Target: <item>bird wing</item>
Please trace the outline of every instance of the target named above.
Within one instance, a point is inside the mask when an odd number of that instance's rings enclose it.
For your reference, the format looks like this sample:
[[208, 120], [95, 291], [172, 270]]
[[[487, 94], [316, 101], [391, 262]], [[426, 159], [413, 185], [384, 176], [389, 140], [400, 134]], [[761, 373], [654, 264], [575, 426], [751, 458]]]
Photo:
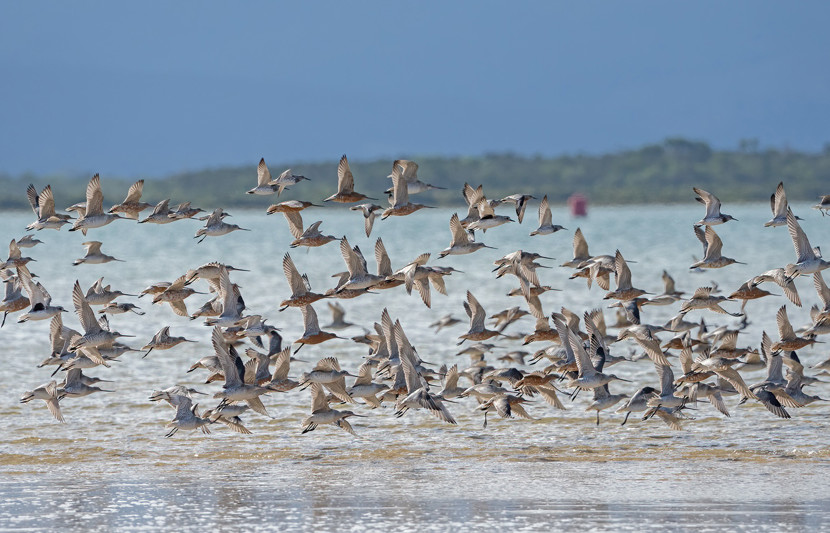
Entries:
[[800, 263], [810, 259], [814, 259], [816, 255], [808, 240], [806, 234], [800, 226], [790, 208], [787, 209], [787, 225], [794, 247], [797, 257], [796, 263]]
[[787, 315], [786, 306], [782, 306], [778, 311], [776, 316], [779, 335], [782, 340], [792, 339], [795, 338], [795, 334]]
[[86, 191], [86, 217], [93, 215], [103, 214], [103, 195], [100, 184], [100, 178], [98, 174], [95, 174], [88, 184]]
[[261, 158], [257, 168], [257, 183], [258, 187], [266, 186], [270, 184], [271, 179], [271, 175], [269, 170], [265, 162], [264, 158]]
[[381, 238], [378, 238], [375, 245], [375, 256], [377, 264], [377, 272], [379, 276], [387, 276], [392, 274], [391, 261], [386, 250]]
[[73, 289], [73, 303], [75, 310], [85, 334], [101, 331], [100, 325], [96, 319], [94, 313], [84, 295], [79, 283], [76, 279]]
[[452, 237], [450, 247], [470, 242], [469, 238], [460, 221], [457, 213], [453, 213], [450, 220], [450, 229]]
[[548, 199], [546, 194], [542, 200], [539, 207], [539, 226], [548, 226], [552, 224], [552, 214], [550, 209]]
[[143, 191], [144, 179], [139, 180], [130, 186], [126, 197], [123, 203], [128, 204], [138, 203], [140, 201]]
[[354, 191], [354, 179], [345, 153], [341, 158], [339, 162], [337, 171], [338, 175], [338, 193], [350, 193]]
[[227, 388], [240, 386], [244, 384], [243, 380], [245, 372], [244, 364], [235, 349], [227, 344], [224, 338], [220, 326], [215, 326], [212, 335], [212, 343], [216, 354], [219, 360], [225, 379], [225, 387]]
[[318, 334], [320, 332], [317, 314], [311, 305], [306, 305], [301, 308], [304, 324], [304, 336], [310, 336]]

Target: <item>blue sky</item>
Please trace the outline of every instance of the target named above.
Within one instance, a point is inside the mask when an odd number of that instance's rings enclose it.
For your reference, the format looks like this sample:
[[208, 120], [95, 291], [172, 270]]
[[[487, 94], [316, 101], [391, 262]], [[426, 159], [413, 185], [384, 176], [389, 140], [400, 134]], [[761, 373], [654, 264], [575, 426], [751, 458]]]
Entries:
[[344, 152], [352, 159], [429, 155], [476, 155], [491, 151], [549, 155], [627, 149], [675, 135], [704, 140], [720, 147], [735, 147], [741, 138], [759, 138], [762, 145], [818, 150], [830, 141], [830, 47], [830, 3], [745, 1], [721, 2], [499, 2], [477, 1], [437, 2], [11, 2], [0, 2], [0, 173], [88, 173], [124, 176], [156, 176], [208, 167], [255, 163], [262, 157], [277, 162], [335, 160]]

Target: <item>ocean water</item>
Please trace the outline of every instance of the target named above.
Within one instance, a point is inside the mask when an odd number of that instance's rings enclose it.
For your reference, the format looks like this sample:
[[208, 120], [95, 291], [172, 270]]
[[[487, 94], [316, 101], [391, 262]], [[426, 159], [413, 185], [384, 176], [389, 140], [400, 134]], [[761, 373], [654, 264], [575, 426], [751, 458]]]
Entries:
[[[330, 425], [301, 436], [301, 421], [310, 411], [310, 392], [296, 390], [263, 398], [272, 420], [253, 412], [242, 417], [253, 435], [238, 435], [217, 424], [209, 435], [181, 431], [171, 438], [163, 437], [174, 410], [146, 400], [152, 390], [182, 383], [212, 395], [221, 384], [203, 384], [206, 371], [185, 372], [199, 358], [212, 353], [209, 328], [144, 299], [120, 298], [138, 304], [147, 315], [114, 315], [111, 326], [136, 337], [125, 341], [139, 349], [162, 327], [196, 341], [147, 356], [127, 352], [109, 368], [91, 369], [85, 373], [114, 381], [103, 385], [116, 391], [61, 401], [66, 424], [55, 422], [41, 401], [19, 404], [21, 393], [48, 381], [54, 367], [35, 368], [49, 354], [48, 321], [18, 324], [12, 314], [0, 332], [4, 361], [0, 373], [0, 530], [299, 529], [321, 531], [366, 530], [641, 530], [646, 527], [666, 529], [803, 531], [826, 528], [830, 519], [830, 408], [825, 401], [790, 410], [792, 420], [777, 419], [756, 402], [738, 406], [735, 396], [725, 399], [732, 417], [724, 416], [701, 402], [677, 432], [657, 420], [641, 421], [635, 414], [621, 427], [622, 415], [604, 410], [599, 426], [583, 392], [561, 412], [538, 400], [526, 407], [535, 420], [489, 418], [487, 428], [472, 398], [447, 405], [459, 423], [452, 427], [418, 411], [395, 419], [392, 407], [355, 409], [368, 417], [351, 419], [358, 438]], [[523, 222], [491, 229], [478, 238], [498, 249], [436, 259], [449, 242], [449, 209], [425, 210], [401, 219], [377, 220], [372, 238], [365, 237], [361, 215], [342, 209], [309, 209], [302, 214], [306, 224], [323, 219], [322, 230], [361, 246], [372, 271], [374, 239], [382, 236], [395, 269], [424, 252], [432, 252], [434, 261], [463, 271], [445, 279], [449, 296], [433, 293], [431, 310], [400, 288], [340, 301], [354, 326], [337, 333], [346, 337], [363, 333], [387, 307], [426, 362], [468, 365], [469, 358], [457, 355], [457, 336], [467, 331], [467, 322], [435, 333], [428, 325], [447, 313], [466, 320], [462, 304], [469, 289], [490, 314], [524, 302], [506, 295], [516, 278], [494, 279], [493, 260], [520, 248], [553, 257], [538, 273], [542, 282], [559, 289], [541, 295], [544, 311], [603, 309], [609, 326], [616, 320], [603, 291], [557, 266], [572, 257], [572, 235], [580, 226], [593, 254], [613, 254], [618, 248], [629, 261], [634, 286], [662, 293], [661, 272], [667, 269], [683, 292], [715, 283], [727, 294], [751, 276], [793, 261], [794, 250], [786, 228], [763, 228], [770, 215], [767, 204], [724, 205], [738, 220], [715, 228], [724, 242], [723, 254], [746, 263], [697, 274], [687, 268], [703, 251], [691, 228], [704, 209], [692, 201], [684, 206], [592, 207], [587, 218], [570, 220], [564, 208], [554, 210], [554, 221], [569, 229], [549, 236], [529, 237], [537, 221], [532, 204]], [[280, 265], [287, 251], [318, 292], [334, 286], [332, 274], [345, 269], [336, 242], [312, 250], [287, 248], [292, 239], [283, 216], [237, 210], [229, 220], [251, 230], [197, 242], [192, 238], [201, 223], [187, 220], [159, 227], [122, 220], [83, 235], [47, 229], [36, 234], [45, 243], [23, 253], [36, 259], [30, 266], [57, 303], [71, 310], [71, 288], [77, 278], [85, 290], [98, 278], [134, 295], [153, 282], [171, 281], [189, 269], [214, 260], [251, 271], [232, 273], [251, 313], [263, 314], [291, 342], [303, 333], [299, 310], [277, 311], [279, 302], [290, 294]], [[809, 323], [809, 307], [818, 301], [810, 276], [796, 280], [804, 306], [797, 308], [781, 295], [752, 301], [747, 305], [748, 326], [739, 336], [738, 346], [759, 346], [762, 330], [777, 338], [775, 313], [784, 304], [795, 328]], [[294, 378], [322, 357], [336, 356], [345, 370], [357, 371], [367, 348], [344, 339], [302, 349], [290, 373]], [[633, 382], [611, 384], [612, 392], [631, 394], [644, 384], [659, 385], [653, 365], [647, 359], [614, 366], [612, 372]], [[793, 206], [814, 246], [827, 245], [829, 219], [801, 204]], [[86, 240], [102, 240], [103, 251], [125, 262], [72, 267]], [[32, 213], [3, 212], [0, 243], [23, 235]], [[643, 309], [643, 322], [662, 324], [677, 312], [678, 305]], [[696, 310], [689, 317], [712, 325], [736, 325], [737, 318]], [[825, 343], [798, 352], [807, 367], [830, 357]], [[521, 346], [521, 341], [500, 339], [489, 360]], [[612, 353], [625, 355], [638, 347], [628, 340], [612, 346]], [[534, 321], [526, 317], [506, 332], [531, 332]], [[315, 304], [322, 327], [331, 320], [324, 300]], [[742, 371], [747, 383], [763, 380], [763, 370]], [[830, 398], [830, 384], [818, 383], [809, 392]], [[209, 296], [195, 294], [186, 302], [195, 311]], [[66, 312], [64, 324], [78, 329], [77, 316]], [[208, 396], [198, 402], [203, 409], [217, 401]], [[532, 352], [547, 345], [535, 342], [524, 349]], [[723, 307], [736, 312], [740, 303], [726, 303]]]

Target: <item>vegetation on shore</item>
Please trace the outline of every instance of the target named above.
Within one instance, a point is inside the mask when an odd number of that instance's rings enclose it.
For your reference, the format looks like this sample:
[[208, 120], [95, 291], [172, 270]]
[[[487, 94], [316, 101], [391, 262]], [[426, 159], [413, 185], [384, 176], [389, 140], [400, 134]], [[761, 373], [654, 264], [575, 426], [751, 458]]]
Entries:
[[[494, 153], [473, 157], [436, 157], [401, 154], [399, 158], [415, 160], [419, 165], [419, 179], [447, 189], [421, 193], [417, 201], [434, 205], [449, 205], [462, 203], [460, 192], [464, 183], [482, 184], [489, 199], [516, 193], [532, 194], [538, 197], [547, 194], [552, 203], [564, 202], [574, 192], [582, 192], [595, 204], [673, 203], [689, 201], [693, 196], [690, 187], [695, 186], [714, 192], [722, 201], [763, 201], [768, 199], [778, 182], [784, 180], [790, 201], [812, 200], [823, 194], [830, 194], [830, 148], [817, 153], [772, 148], [758, 149], [756, 141], [743, 141], [737, 150], [715, 150], [705, 143], [678, 138], [672, 138], [642, 148], [598, 155], [578, 154], [546, 158], [521, 156], [509, 153]], [[146, 180], [143, 200], [153, 203], [170, 197], [172, 206], [185, 200], [208, 210], [214, 207], [264, 207], [277, 200], [276, 196], [263, 197], [244, 194], [256, 183], [256, 160], [247, 166], [209, 169]], [[25, 191], [27, 183], [34, 183], [38, 190], [51, 183], [58, 209], [83, 200], [86, 183], [91, 176], [11, 176], [0, 173], [0, 208], [28, 208]], [[333, 193], [336, 187], [337, 154], [330, 162], [297, 163], [266, 160], [274, 178], [290, 165], [293, 173], [310, 177], [283, 194], [279, 199], [303, 198], [317, 202]], [[380, 200], [390, 183], [391, 160], [364, 161], [350, 160], [357, 190]], [[101, 175], [106, 202], [114, 204], [123, 199], [127, 189], [134, 180]]]

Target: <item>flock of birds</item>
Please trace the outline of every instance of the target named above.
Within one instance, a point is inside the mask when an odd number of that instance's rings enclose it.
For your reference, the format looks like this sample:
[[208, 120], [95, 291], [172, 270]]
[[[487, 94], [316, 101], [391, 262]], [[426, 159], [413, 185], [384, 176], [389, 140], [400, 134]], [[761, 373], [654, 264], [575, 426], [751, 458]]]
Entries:
[[[791, 264], [754, 276], [726, 297], [714, 287], [699, 287], [690, 297], [675, 289], [673, 278], [664, 270], [665, 291], [657, 296], [635, 287], [623, 254], [592, 256], [580, 228], [573, 235], [573, 259], [560, 266], [608, 292], [603, 297], [617, 308], [617, 335], [609, 335], [601, 308], [578, 312], [563, 308], [550, 314], [543, 311], [540, 295], [555, 289], [540, 282], [537, 272], [546, 256], [518, 249], [496, 261], [495, 277], [514, 276], [519, 286], [510, 294], [524, 298], [524, 304], [489, 315], [470, 290], [464, 305], [470, 329], [458, 337], [458, 345], [470, 341], [458, 354], [471, 357], [469, 367], [435, 365], [422, 360], [400, 321], [383, 308], [372, 330], [351, 340], [367, 345], [368, 353], [355, 374], [342, 368], [336, 356], [326, 356], [305, 372], [290, 376], [299, 348], [341, 337], [330, 331], [350, 326], [337, 299], [357, 298], [369, 292], [403, 287], [408, 294], [415, 288], [426, 306], [431, 307], [431, 288], [446, 295], [445, 278], [458, 271], [450, 266], [429, 265], [430, 253], [422, 254], [395, 271], [381, 239], [375, 242], [376, 273], [371, 273], [361, 250], [346, 239], [321, 233], [321, 220], [305, 226], [301, 212], [316, 205], [299, 199], [272, 204], [266, 214], [283, 213], [294, 240], [289, 247], [318, 247], [337, 240], [346, 266], [334, 288], [317, 293], [286, 252], [282, 264], [289, 291], [279, 297], [281, 311], [291, 306], [302, 311], [304, 334], [288, 344], [263, 315], [250, 313], [231, 274], [244, 269], [211, 261], [170, 281], [155, 283], [141, 292], [181, 317], [202, 318], [211, 331], [212, 354], [194, 363], [187, 372], [208, 371], [207, 383], [222, 381], [212, 408], [200, 411], [195, 399], [210, 396], [181, 384], [151, 393], [150, 401], [167, 401], [176, 411], [165, 435], [197, 428], [206, 434], [218, 422], [239, 433], [250, 433], [240, 417], [250, 410], [270, 418], [262, 396], [310, 389], [310, 414], [302, 423], [303, 434], [327, 423], [354, 434], [348, 418], [364, 416], [387, 403], [398, 418], [410, 410], [423, 410], [446, 423], [456, 424], [451, 406], [472, 397], [486, 424], [490, 411], [506, 418], [532, 418], [524, 407], [537, 396], [555, 409], [566, 409], [560, 395], [574, 399], [581, 392], [593, 395], [587, 410], [599, 412], [615, 408], [627, 421], [632, 412], [647, 420], [656, 416], [674, 429], [680, 429], [689, 407], [706, 401], [724, 416], [730, 416], [724, 397], [738, 396], [738, 403], [759, 402], [776, 417], [789, 418], [789, 411], [822, 399], [803, 390], [821, 380], [806, 373], [796, 351], [817, 342], [817, 336], [830, 333], [830, 292], [820, 272], [830, 265], [811, 244], [788, 204], [782, 182], [771, 197], [772, 218], [765, 226], [787, 226], [797, 256]], [[5, 287], [3, 325], [8, 314], [20, 313], [17, 323], [50, 319], [50, 354], [38, 367], [55, 366], [52, 380], [25, 393], [20, 402], [43, 400], [55, 419], [63, 423], [62, 401], [104, 391], [98, 384], [105, 381], [85, 373], [136, 349], [119, 341], [128, 336], [112, 329], [106, 316], [125, 313], [144, 314], [137, 304], [116, 300], [134, 296], [105, 285], [102, 278], [85, 291], [76, 280], [71, 299], [80, 326], [77, 330], [64, 324], [65, 307], [53, 304], [49, 291], [31, 271], [22, 251], [42, 243], [31, 234], [10, 242], [9, 257], [0, 267]], [[154, 206], [141, 201], [143, 180], [131, 186], [125, 200], [105, 211], [99, 175], [95, 175], [87, 186], [85, 202], [67, 208], [78, 216], [57, 213], [50, 185], [38, 193], [33, 184], [26, 190], [36, 217], [27, 230], [92, 231], [122, 218], [159, 225], [196, 217], [203, 211], [184, 203], [171, 210], [168, 199], [157, 204], [150, 215], [139, 221], [141, 212]], [[777, 341], [764, 332], [758, 349], [737, 346], [741, 328], [715, 327], [685, 320], [692, 310], [742, 317], [747, 301], [772, 295], [760, 285], [771, 281], [780, 286], [792, 305], [801, 306], [795, 279], [809, 275], [824, 307], [813, 307], [811, 325], [795, 333], [784, 305], [777, 312]], [[454, 213], [449, 222], [451, 242], [438, 256], [469, 254], [488, 247], [478, 235], [515, 220], [495, 211], [500, 205], [511, 204], [520, 225], [533, 196], [518, 193], [496, 201], [486, 199], [483, 188], [465, 184], [462, 192], [469, 209], [463, 219]], [[436, 188], [417, 179], [418, 164], [398, 159], [392, 166], [388, 208], [366, 202], [349, 208], [362, 213], [366, 237], [370, 237], [376, 217], [407, 216], [429, 206], [410, 202], [409, 195]], [[695, 187], [696, 199], [706, 206], [705, 216], [693, 225], [704, 249], [703, 258], [691, 265], [692, 270], [722, 268], [738, 262], [722, 255], [722, 241], [713, 228], [736, 219], [722, 212], [717, 196]], [[612, 382], [629, 381], [607, 371], [613, 364], [633, 365], [637, 359], [612, 354], [612, 345], [627, 341], [636, 343], [655, 368], [653, 380], [630, 395], [612, 392]], [[247, 194], [276, 195], [306, 179], [287, 170], [273, 180], [263, 159], [259, 164], [257, 185]], [[338, 189], [323, 201], [350, 204], [374, 200], [356, 191], [352, 173], [345, 155], [338, 164]], [[227, 214], [220, 207], [207, 216], [195, 236], [200, 241], [246, 229], [224, 221]], [[678, 314], [663, 326], [642, 321], [641, 310], [648, 305], [678, 305]], [[143, 356], [193, 340], [171, 335], [167, 325], [142, 347]], [[554, 224], [546, 196], [539, 204], [539, 226], [530, 235], [550, 235], [565, 228]], [[119, 261], [103, 252], [101, 241], [85, 241], [86, 253], [75, 265]], [[214, 295], [195, 312], [188, 312], [186, 302], [199, 281]], [[314, 304], [326, 298], [333, 322], [321, 330]], [[536, 322], [532, 334], [509, 334], [507, 328], [526, 317]], [[765, 380], [747, 385], [739, 370], [766, 368]], [[449, 314], [431, 324], [437, 333], [462, 321]], [[509, 353], [487, 342], [496, 338], [523, 344]], [[722, 304], [742, 300], [741, 312], [724, 309]], [[830, 209], [830, 195], [816, 206], [823, 214]], [[543, 347], [531, 353], [522, 348], [541, 342]], [[815, 367], [830, 370], [830, 358]]]

